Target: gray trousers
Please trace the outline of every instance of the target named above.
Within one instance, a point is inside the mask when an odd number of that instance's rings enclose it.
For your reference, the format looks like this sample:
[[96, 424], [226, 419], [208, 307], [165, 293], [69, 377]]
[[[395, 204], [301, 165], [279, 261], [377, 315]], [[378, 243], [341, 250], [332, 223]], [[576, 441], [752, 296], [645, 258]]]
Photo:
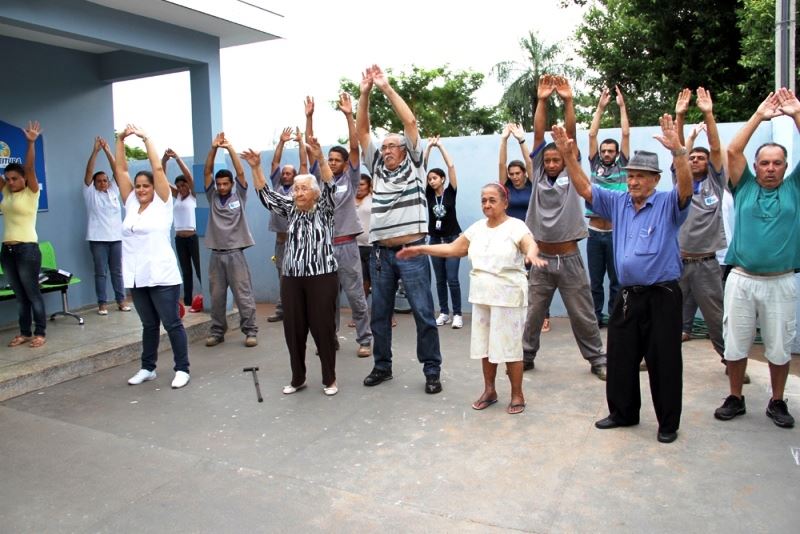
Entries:
[[278, 274], [279, 285], [275, 313], [279, 315], [283, 315], [283, 307], [281, 297], [281, 288], [282, 266], [285, 250], [285, 241], [279, 243], [276, 238], [274, 250], [274, 261]]
[[[359, 345], [370, 345], [372, 341], [372, 336], [369, 311], [364, 293], [360, 254], [357, 242], [354, 240], [346, 243], [334, 245], [334, 256], [338, 265], [338, 277], [340, 286], [346, 295], [352, 311], [353, 319], [356, 325], [356, 340]], [[337, 292], [336, 311], [336, 331], [339, 332], [340, 322], [340, 298]]]
[[211, 319], [210, 336], [223, 337], [228, 328], [226, 314], [227, 289], [230, 288], [240, 315], [240, 329], [247, 336], [255, 336], [259, 330], [256, 324], [256, 309], [252, 289], [251, 276], [242, 248], [226, 251], [211, 251], [208, 276], [211, 299]]
[[[708, 329], [708, 333], [715, 351], [724, 359], [724, 342], [722, 334], [723, 300], [723, 292], [721, 276], [722, 272], [718, 260], [714, 258], [699, 262], [688, 262], [683, 265], [683, 273], [680, 280], [680, 288], [684, 295], [690, 294], [700, 309]], [[685, 315], [682, 320], [687, 321]]]
[[527, 315], [523, 338], [523, 353], [525, 361], [533, 361], [540, 347], [541, 330], [545, 315], [550, 306], [554, 292], [558, 289], [566, 308], [576, 342], [583, 357], [593, 365], [606, 364], [606, 358], [595, 313], [588, 276], [580, 252], [567, 255], [556, 256], [539, 253], [541, 258], [548, 261], [548, 265], [545, 269], [531, 268], [529, 276], [529, 287]]

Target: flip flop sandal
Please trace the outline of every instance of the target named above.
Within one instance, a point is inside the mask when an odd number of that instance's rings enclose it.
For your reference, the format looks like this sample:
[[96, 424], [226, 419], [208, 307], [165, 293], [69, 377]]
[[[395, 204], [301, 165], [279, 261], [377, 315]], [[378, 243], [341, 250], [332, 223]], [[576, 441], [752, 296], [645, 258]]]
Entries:
[[490, 400], [481, 400], [477, 401], [471, 405], [472, 409], [480, 411], [485, 409], [498, 402], [497, 398]]
[[520, 403], [522, 404], [509, 404], [507, 408], [507, 413], [513, 415], [524, 413], [526, 405], [525, 403]]
[[8, 344], [9, 347], [15, 347], [30, 342], [32, 338], [20, 335], [16, 335]]
[[42, 336], [34, 336], [33, 340], [29, 343], [29, 347], [33, 348], [37, 348], [41, 347], [46, 344], [46, 338]]

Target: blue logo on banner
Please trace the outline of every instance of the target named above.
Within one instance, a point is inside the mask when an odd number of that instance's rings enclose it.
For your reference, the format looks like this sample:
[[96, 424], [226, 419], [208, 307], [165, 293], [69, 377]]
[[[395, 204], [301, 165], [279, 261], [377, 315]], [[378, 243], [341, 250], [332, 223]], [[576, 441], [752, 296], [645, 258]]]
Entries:
[[[18, 127], [0, 120], [0, 172], [3, 172], [7, 165], [13, 163], [24, 165], [24, 160], [27, 150], [27, 139], [22, 129]], [[48, 209], [43, 142], [43, 135], [40, 135], [35, 144], [36, 157], [35, 164], [35, 170], [38, 181], [40, 185], [39, 211], [44, 211]]]

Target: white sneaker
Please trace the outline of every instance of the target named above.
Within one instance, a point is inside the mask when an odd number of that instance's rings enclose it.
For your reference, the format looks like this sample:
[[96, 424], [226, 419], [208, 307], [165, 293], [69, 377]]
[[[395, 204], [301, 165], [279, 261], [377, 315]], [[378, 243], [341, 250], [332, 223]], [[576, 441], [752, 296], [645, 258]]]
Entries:
[[450, 317], [448, 314], [440, 313], [436, 320], [436, 325], [438, 326], [442, 326], [446, 324], [450, 323]]
[[459, 329], [463, 327], [463, 319], [462, 315], [454, 315], [452, 319], [452, 328], [455, 329]]
[[172, 388], [175, 389], [181, 388], [187, 385], [190, 381], [190, 377], [189, 373], [182, 371], [177, 371], [171, 385]]
[[144, 382], [154, 380], [157, 376], [156, 371], [149, 371], [145, 369], [140, 369], [137, 373], [128, 380], [128, 385], [138, 385]]

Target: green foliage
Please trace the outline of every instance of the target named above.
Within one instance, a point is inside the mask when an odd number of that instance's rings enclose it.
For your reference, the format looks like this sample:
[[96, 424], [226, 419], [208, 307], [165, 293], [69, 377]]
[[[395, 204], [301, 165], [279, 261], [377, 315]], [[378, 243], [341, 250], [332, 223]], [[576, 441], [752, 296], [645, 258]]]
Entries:
[[141, 148], [137, 147], [132, 147], [126, 144], [125, 149], [126, 159], [131, 160], [144, 160], [148, 159], [146, 151]]
[[[452, 71], [446, 65], [441, 67], [426, 69], [413, 66], [410, 73], [401, 72], [395, 76], [390, 68], [386, 70], [391, 85], [414, 112], [422, 137], [438, 135], [445, 137], [498, 133], [502, 128], [504, 119], [497, 107], [478, 107], [473, 94], [483, 85], [484, 75], [470, 71]], [[370, 117], [373, 130], [381, 129], [390, 132], [402, 132], [404, 126], [393, 110], [387, 98], [378, 89], [373, 89], [370, 98]], [[343, 78], [340, 82], [340, 89], [357, 97], [359, 93], [359, 83]]]
[[[576, 34], [580, 44], [579, 52], [587, 64], [597, 75], [586, 81], [597, 94], [603, 86], [619, 84], [625, 95], [631, 122], [635, 125], [656, 124], [660, 115], [674, 110], [675, 99], [680, 88], [702, 86], [710, 90], [715, 102], [715, 114], [718, 121], [745, 121], [772, 88], [774, 76], [774, 0], [594, 0]], [[699, 120], [700, 114], [692, 105], [688, 120]]]
[[[526, 62], [506, 61], [498, 63], [493, 67], [493, 71], [499, 82], [506, 87], [500, 102], [510, 120], [530, 130], [537, 101], [537, 89], [540, 76], [544, 74], [554, 74], [566, 76], [573, 85], [573, 91], [575, 91], [574, 83], [584, 75], [582, 70], [570, 64], [571, 58], [563, 58], [561, 43], [550, 45], [539, 39], [537, 33], [530, 31], [526, 37], [520, 39], [520, 46], [526, 57]], [[554, 118], [561, 103], [560, 99], [551, 99], [548, 103], [548, 117]]]

